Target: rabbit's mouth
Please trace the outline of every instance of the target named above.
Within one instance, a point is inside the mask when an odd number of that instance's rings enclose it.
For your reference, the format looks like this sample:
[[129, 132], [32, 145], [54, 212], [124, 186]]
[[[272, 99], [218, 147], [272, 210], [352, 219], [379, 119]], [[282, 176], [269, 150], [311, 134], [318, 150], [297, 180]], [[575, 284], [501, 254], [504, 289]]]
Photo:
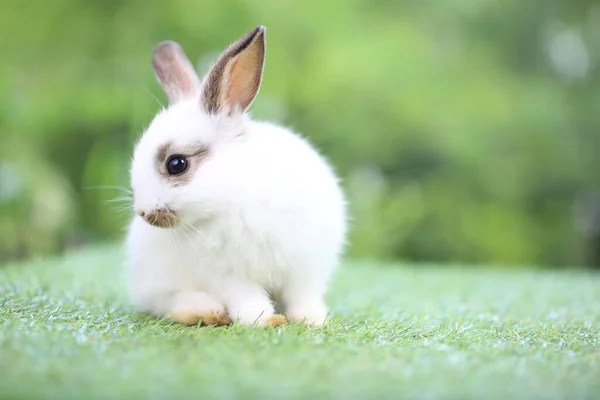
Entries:
[[148, 223], [153, 226], [163, 228], [172, 228], [176, 226], [180, 220], [180, 216], [174, 211], [168, 208], [164, 208], [160, 209], [157, 209], [150, 212], [141, 213], [140, 216]]

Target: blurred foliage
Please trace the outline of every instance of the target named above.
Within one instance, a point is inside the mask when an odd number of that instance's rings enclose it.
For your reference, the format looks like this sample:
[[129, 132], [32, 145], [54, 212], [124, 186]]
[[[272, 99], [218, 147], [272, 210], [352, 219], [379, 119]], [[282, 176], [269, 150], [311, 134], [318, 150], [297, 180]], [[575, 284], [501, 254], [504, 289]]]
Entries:
[[600, 187], [600, 4], [593, 0], [563, 1], [466, 0], [394, 1], [340, 0], [295, 2], [284, 0], [255, 1], [55, 0], [51, 2], [3, 0], [0, 10], [0, 175], [0, 259], [48, 254], [80, 242], [120, 238], [128, 216], [106, 201], [122, 194], [109, 186], [128, 186], [128, 170], [132, 145], [165, 98], [153, 76], [149, 58], [155, 45], [166, 38], [179, 41], [202, 73], [225, 45], [260, 23], [268, 27], [268, 52], [263, 88], [252, 109], [253, 116], [285, 123], [308, 137], [330, 158], [343, 178], [351, 202], [353, 221], [350, 254], [354, 256], [403, 259], [562, 266], [598, 262], [600, 200], [592, 194]]

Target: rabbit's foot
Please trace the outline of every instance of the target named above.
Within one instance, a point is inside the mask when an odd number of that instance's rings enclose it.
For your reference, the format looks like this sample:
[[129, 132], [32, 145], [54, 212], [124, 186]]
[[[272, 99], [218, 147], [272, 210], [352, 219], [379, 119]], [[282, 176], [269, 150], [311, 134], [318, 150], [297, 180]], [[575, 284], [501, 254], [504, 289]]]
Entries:
[[203, 292], [195, 291], [181, 292], [176, 298], [174, 305], [169, 315], [172, 321], [178, 323], [190, 326], [199, 324], [204, 325], [228, 325], [233, 322], [226, 313], [224, 307], [207, 294]]

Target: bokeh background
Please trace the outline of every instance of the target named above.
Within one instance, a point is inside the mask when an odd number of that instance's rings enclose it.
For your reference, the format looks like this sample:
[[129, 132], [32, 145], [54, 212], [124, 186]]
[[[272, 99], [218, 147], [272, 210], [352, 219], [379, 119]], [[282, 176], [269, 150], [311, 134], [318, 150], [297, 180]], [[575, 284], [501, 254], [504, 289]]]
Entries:
[[307, 137], [328, 156], [344, 180], [354, 218], [349, 256], [434, 262], [461, 262], [476, 265], [567, 267], [600, 264], [600, 4], [594, 0], [436, 0], [422, 1], [318, 0], [297, 1], [149, 0], [67, 0], [35, 1], [1, 0], [0, 11], [0, 260], [49, 256], [78, 245], [121, 239], [128, 217], [112, 199], [123, 194], [112, 186], [127, 187], [129, 161], [133, 144], [165, 99], [151, 69], [150, 58], [154, 45], [167, 38], [181, 43], [202, 74], [225, 46], [258, 24], [267, 26], [268, 50], [264, 84], [251, 114], [289, 125]]

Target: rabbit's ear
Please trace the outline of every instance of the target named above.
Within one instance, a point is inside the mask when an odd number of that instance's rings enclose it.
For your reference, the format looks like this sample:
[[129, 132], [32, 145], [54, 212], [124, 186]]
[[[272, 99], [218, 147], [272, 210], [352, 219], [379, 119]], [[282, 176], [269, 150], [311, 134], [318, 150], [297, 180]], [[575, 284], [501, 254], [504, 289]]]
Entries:
[[159, 44], [154, 50], [152, 60], [154, 69], [157, 79], [162, 86], [169, 100], [169, 104], [174, 104], [186, 98], [192, 97], [198, 94], [200, 90], [200, 82], [194, 68], [182, 49], [176, 42], [170, 41], [166, 41]]
[[221, 55], [204, 80], [202, 92], [202, 105], [209, 114], [216, 114], [222, 112], [230, 113], [235, 112], [243, 112], [250, 106], [258, 92], [261, 84], [265, 55], [265, 35], [266, 27], [258, 26], [226, 49]]

